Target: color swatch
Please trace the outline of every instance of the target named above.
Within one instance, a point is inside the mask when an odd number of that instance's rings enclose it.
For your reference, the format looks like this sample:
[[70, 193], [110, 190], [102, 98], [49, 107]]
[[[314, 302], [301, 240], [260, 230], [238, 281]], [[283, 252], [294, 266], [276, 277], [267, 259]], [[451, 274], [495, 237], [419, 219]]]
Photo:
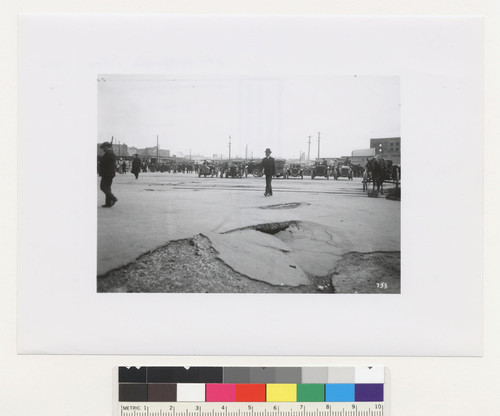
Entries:
[[384, 400], [384, 367], [227, 367], [146, 367], [136, 368], [118, 367], [119, 402], [220, 402], [224, 403], [237, 402], [351, 402], [380, 402]]

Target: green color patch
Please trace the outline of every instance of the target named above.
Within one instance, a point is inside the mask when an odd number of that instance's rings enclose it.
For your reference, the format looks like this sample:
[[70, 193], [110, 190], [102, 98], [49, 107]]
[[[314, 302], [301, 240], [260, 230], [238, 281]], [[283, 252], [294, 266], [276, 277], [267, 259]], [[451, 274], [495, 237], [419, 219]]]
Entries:
[[297, 384], [297, 402], [325, 402], [325, 384]]

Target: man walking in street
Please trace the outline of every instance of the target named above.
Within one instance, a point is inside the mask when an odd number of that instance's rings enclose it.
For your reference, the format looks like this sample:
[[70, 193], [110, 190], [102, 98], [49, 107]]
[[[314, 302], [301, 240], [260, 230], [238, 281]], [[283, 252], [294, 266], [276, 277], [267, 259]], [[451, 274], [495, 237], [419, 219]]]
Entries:
[[131, 173], [132, 173], [136, 176], [135, 177], [137, 181], [141, 168], [141, 160], [138, 155], [139, 154], [135, 154], [135, 156], [132, 162], [132, 166]]
[[99, 173], [101, 177], [100, 188], [106, 195], [105, 204], [101, 206], [107, 208], [111, 207], [118, 201], [116, 197], [112, 194], [111, 187], [114, 176], [115, 178], [116, 164], [116, 156], [113, 151], [112, 144], [108, 142], [104, 142], [100, 147], [103, 149], [104, 153], [100, 161], [100, 171]]
[[273, 196], [271, 183], [273, 175], [276, 175], [275, 159], [270, 156], [271, 151], [268, 147], [265, 151], [266, 157], [262, 161], [262, 168], [266, 178], [266, 187], [265, 191], [264, 196]]

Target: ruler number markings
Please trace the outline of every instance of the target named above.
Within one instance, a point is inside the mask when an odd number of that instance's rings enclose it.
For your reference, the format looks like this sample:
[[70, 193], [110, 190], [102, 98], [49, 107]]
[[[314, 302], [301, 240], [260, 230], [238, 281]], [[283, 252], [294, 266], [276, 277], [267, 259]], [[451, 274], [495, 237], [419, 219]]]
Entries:
[[[124, 404], [121, 405], [119, 416], [384, 416], [384, 410], [383, 403], [365, 403], [333, 402], [326, 404], [310, 404], [306, 405], [295, 402], [296, 403], [279, 404], [267, 402], [251, 404], [225, 403], [207, 403], [201, 404], [176, 402], [177, 407], [166, 402], [154, 403], [135, 403], [129, 406]], [[313, 409], [311, 409], [306, 406], [312, 407], [319, 406]], [[208, 409], [203, 405], [207, 405]]]

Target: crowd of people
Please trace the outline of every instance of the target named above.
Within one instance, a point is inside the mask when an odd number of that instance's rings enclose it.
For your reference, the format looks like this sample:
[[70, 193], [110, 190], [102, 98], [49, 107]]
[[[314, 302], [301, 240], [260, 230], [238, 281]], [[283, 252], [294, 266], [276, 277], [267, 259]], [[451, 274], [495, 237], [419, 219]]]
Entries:
[[[104, 153], [97, 158], [97, 167], [98, 173], [101, 178], [100, 187], [101, 191], [105, 194], [105, 203], [101, 206], [104, 208], [109, 208], [115, 205], [118, 200], [113, 194], [111, 188], [114, 177], [118, 174], [124, 174], [130, 171], [138, 179], [140, 172], [153, 172], [194, 173], [200, 174], [204, 171], [213, 176], [218, 175], [222, 177], [223, 173], [228, 173], [230, 169], [237, 165], [227, 162], [219, 164], [209, 163], [206, 159], [202, 164], [196, 163], [170, 163], [150, 164], [145, 160], [141, 160], [137, 153], [132, 160], [127, 160], [117, 157], [113, 151], [112, 143], [108, 142], [104, 142], [100, 147]], [[262, 172], [266, 177], [266, 183], [265, 196], [272, 196], [271, 179], [276, 174], [275, 159], [270, 157], [271, 151], [268, 147], [265, 151], [266, 157], [261, 161]], [[237, 164], [238, 174], [241, 177], [244, 171], [247, 171], [247, 166]]]
[[[217, 176], [221, 173], [225, 172], [231, 164], [235, 163], [245, 172], [246, 165], [239, 162], [225, 162], [209, 161], [205, 160], [204, 162], [180, 162], [162, 161], [159, 163], [151, 162], [147, 159], [141, 159], [136, 155], [132, 160], [118, 157], [116, 157], [115, 164], [115, 172], [118, 174], [126, 174], [127, 172], [136, 173], [156, 172], [167, 173], [180, 173], [189, 174], [194, 173], [198, 174], [201, 169], [208, 166]], [[102, 156], [98, 156], [97, 163], [98, 172], [99, 174]]]
[[[111, 192], [112, 181], [116, 174], [125, 174], [130, 171], [138, 179], [141, 172], [159, 172], [178, 173], [206, 175], [221, 177], [231, 175], [235, 172], [238, 177], [247, 176], [249, 172], [255, 173], [255, 167], [261, 175], [265, 175], [266, 181], [265, 196], [273, 196], [271, 183], [273, 176], [277, 176], [276, 161], [271, 156], [271, 150], [267, 148], [263, 159], [256, 162], [252, 160], [248, 162], [218, 162], [205, 160], [201, 163], [191, 161], [187, 162], [163, 161], [159, 163], [150, 163], [148, 159], [141, 159], [137, 153], [132, 160], [118, 157], [113, 152], [112, 143], [105, 142], [100, 146], [104, 153], [98, 157], [98, 172], [101, 177], [100, 187], [105, 196], [105, 203], [101, 206], [108, 208], [116, 204], [118, 200]], [[329, 165], [326, 159], [315, 164], [323, 166], [323, 170], [330, 173], [336, 172], [335, 179], [339, 176], [341, 167], [349, 166], [349, 176], [361, 176], [367, 180], [367, 170], [359, 165], [353, 165], [348, 157], [345, 161], [337, 161], [334, 165]], [[388, 179], [395, 178], [400, 179], [400, 166], [393, 166], [391, 161], [386, 168]]]
[[[134, 162], [139, 161], [139, 172], [157, 172], [180, 173], [190, 173], [197, 172], [198, 163], [174, 163], [164, 162], [159, 164], [150, 162], [146, 159], [134, 158], [132, 160], [118, 157], [116, 158], [115, 167], [116, 173], [121, 174], [125, 174], [128, 172], [132, 172]], [[98, 158], [98, 168], [100, 163], [100, 158]]]

